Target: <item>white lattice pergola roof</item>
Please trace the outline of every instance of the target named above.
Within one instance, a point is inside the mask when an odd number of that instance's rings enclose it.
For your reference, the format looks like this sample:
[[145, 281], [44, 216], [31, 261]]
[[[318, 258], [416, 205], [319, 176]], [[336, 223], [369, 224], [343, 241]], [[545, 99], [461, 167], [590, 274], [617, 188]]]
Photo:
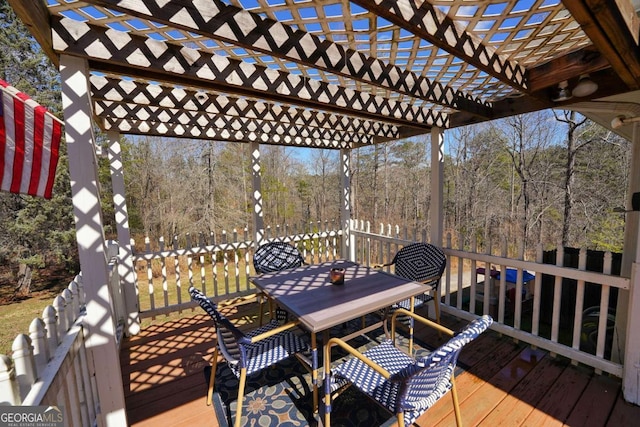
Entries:
[[[630, 0], [353, 0], [98, 0], [78, 1], [56, 0], [9, 1], [55, 63], [60, 53], [86, 58], [93, 73], [91, 78], [94, 111], [101, 127], [126, 133], [149, 134], [336, 148], [355, 147], [428, 132], [431, 127], [449, 128], [552, 107], [564, 107], [640, 90], [639, 19]], [[559, 82], [566, 81], [571, 89], [585, 73], [598, 84], [598, 90], [590, 96], [554, 102]]]

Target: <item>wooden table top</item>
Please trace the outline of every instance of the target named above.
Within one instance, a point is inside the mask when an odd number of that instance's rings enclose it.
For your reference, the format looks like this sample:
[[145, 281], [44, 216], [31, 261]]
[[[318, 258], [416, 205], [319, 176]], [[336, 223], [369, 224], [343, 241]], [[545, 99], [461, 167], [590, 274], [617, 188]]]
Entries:
[[[428, 287], [420, 283], [411, 281], [380, 270], [360, 265], [349, 261], [340, 260], [316, 264], [252, 277], [251, 281], [258, 288], [295, 316], [310, 332], [320, 332], [347, 321], [389, 306], [394, 303], [428, 291]], [[333, 285], [329, 280], [329, 272], [332, 267], [345, 268], [345, 280], [343, 285]]]

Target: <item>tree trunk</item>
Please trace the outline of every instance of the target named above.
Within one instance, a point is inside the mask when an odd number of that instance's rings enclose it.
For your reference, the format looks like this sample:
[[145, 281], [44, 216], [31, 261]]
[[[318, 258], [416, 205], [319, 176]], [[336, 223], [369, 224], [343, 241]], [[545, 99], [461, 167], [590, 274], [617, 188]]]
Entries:
[[575, 159], [576, 149], [575, 132], [576, 126], [574, 122], [574, 112], [571, 112], [570, 119], [568, 122], [567, 147], [567, 162], [565, 178], [564, 199], [564, 211], [562, 233], [562, 246], [566, 247], [569, 242], [570, 232], [570, 226], [572, 219], [573, 197], [572, 193], [575, 171]]
[[18, 275], [18, 282], [16, 287], [14, 290], [14, 297], [21, 298], [28, 296], [30, 294], [30, 290], [32, 278], [31, 269], [28, 265], [24, 264], [20, 264]]

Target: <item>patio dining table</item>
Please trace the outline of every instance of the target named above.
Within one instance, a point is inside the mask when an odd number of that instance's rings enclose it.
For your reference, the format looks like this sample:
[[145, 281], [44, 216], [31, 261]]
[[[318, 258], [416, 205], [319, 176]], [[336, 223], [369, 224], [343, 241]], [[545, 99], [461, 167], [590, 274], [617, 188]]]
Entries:
[[[298, 319], [302, 327], [309, 331], [311, 336], [313, 399], [314, 409], [318, 408], [318, 346], [317, 333], [325, 332], [333, 327], [388, 307], [397, 302], [410, 298], [413, 308], [413, 297], [430, 290], [423, 284], [405, 279], [387, 272], [344, 260], [336, 260], [252, 277], [251, 281], [257, 288]], [[331, 268], [341, 268], [345, 270], [344, 285], [333, 285], [329, 278]], [[357, 333], [365, 332], [380, 324], [364, 328]]]

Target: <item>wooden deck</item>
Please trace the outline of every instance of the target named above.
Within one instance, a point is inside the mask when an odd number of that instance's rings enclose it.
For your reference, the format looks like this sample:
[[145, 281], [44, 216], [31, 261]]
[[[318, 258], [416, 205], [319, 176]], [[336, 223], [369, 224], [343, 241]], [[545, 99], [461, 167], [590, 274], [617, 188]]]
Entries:
[[[547, 352], [533, 349], [490, 331], [463, 349], [459, 365], [465, 370], [456, 377], [464, 424], [468, 426], [607, 426], [616, 427], [638, 425], [640, 418], [640, 407], [625, 403], [622, 397], [620, 379], [594, 374], [592, 369], [571, 365], [567, 360], [551, 357]], [[137, 336], [124, 341], [121, 352], [121, 361], [128, 419], [131, 426], [192, 426], [218, 426], [213, 410], [205, 404], [206, 388], [203, 369], [211, 359], [213, 334], [211, 321], [196, 308], [192, 317], [146, 328]], [[445, 397], [418, 420], [420, 426], [455, 426], [450, 397]], [[227, 308], [227, 315], [243, 324], [250, 324], [255, 318], [258, 307], [254, 304], [241, 304]], [[436, 347], [440, 341], [437, 334], [421, 328], [417, 333], [421, 340]], [[453, 329], [459, 328], [463, 323], [451, 317], [445, 317], [442, 322]]]

